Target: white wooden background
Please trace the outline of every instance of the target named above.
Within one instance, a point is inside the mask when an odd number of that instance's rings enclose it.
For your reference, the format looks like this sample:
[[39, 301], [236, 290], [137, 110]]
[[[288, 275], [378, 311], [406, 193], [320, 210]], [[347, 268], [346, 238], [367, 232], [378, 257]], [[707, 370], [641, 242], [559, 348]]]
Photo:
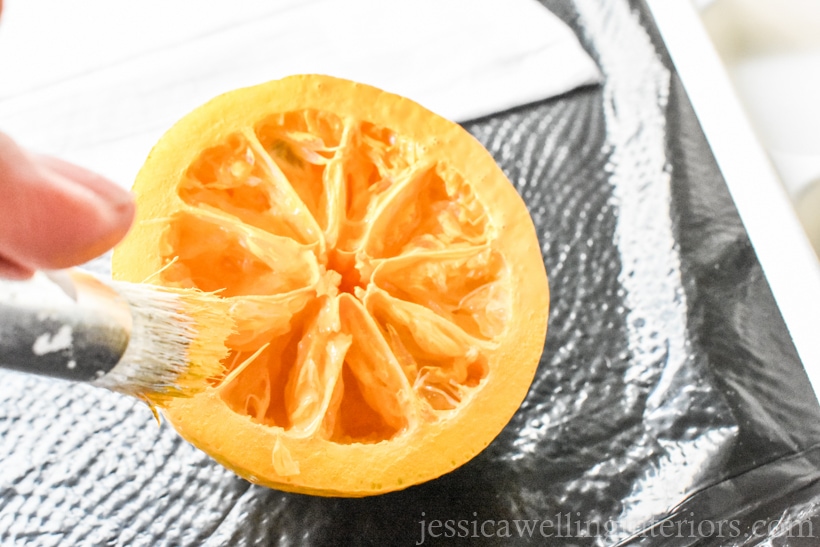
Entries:
[[451, 119], [464, 120], [554, 95], [600, 78], [597, 69], [567, 27], [534, 0], [140, 0], [6, 0], [0, 26], [0, 129], [29, 147], [81, 163], [128, 187], [154, 142], [178, 118], [220, 92], [297, 73], [325, 73], [366, 82], [410, 97]]

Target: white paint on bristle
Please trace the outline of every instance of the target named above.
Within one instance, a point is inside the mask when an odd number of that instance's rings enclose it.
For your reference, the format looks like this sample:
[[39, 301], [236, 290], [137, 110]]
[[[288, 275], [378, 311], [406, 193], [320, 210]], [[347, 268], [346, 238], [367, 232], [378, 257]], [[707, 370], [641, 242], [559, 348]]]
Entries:
[[154, 286], [124, 283], [113, 283], [112, 287], [129, 302], [133, 322], [129, 344], [118, 364], [93, 384], [139, 397], [153, 394], [178, 393], [178, 379], [189, 370], [189, 349], [197, 334], [193, 319], [186, 314], [186, 307], [180, 296]]

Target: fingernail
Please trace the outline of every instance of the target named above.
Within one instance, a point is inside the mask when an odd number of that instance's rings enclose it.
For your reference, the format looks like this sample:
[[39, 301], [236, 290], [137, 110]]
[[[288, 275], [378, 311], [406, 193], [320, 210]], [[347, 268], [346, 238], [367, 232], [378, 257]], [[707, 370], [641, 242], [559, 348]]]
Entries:
[[51, 156], [43, 155], [38, 155], [35, 160], [42, 166], [89, 189], [113, 207], [127, 206], [125, 210], [133, 204], [133, 196], [131, 192], [103, 176], [79, 166]]
[[135, 201], [132, 193], [106, 178], [84, 168], [51, 156], [40, 155], [35, 159], [43, 167], [54, 175], [72, 182], [88, 190], [99, 199], [101, 205], [95, 209], [100, 221], [97, 225], [97, 232], [95, 237], [87, 239], [87, 245], [75, 249], [69, 260], [76, 263], [87, 261], [108, 250], [125, 236], [133, 221], [135, 214]]
[[38, 233], [27, 236], [30, 248], [17, 250], [32, 255], [32, 263], [45, 268], [64, 268], [86, 262], [104, 253], [124, 237], [133, 222], [135, 207], [131, 193], [108, 180], [87, 170], [59, 160], [41, 156], [33, 159], [40, 178], [29, 187], [32, 201], [37, 194], [38, 210], [32, 208], [28, 214], [40, 216], [36, 222]]

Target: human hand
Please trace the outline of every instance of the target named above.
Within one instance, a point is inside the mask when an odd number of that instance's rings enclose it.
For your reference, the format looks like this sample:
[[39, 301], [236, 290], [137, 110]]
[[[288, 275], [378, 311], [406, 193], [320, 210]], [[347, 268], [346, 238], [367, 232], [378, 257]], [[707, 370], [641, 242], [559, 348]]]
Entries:
[[[59, 269], [83, 263], [101, 254], [118, 242], [125, 234], [133, 221], [134, 205], [131, 194], [107, 179], [79, 167], [55, 158], [27, 153], [7, 136], [0, 132], [0, 277], [23, 279], [30, 277], [36, 269]], [[0, 0], [1, 13], [4, 0]]]
[[132, 223], [135, 209], [131, 194], [103, 177], [62, 160], [25, 151], [6, 135], [0, 133], [0, 277], [23, 279], [30, 277], [36, 269], [59, 269], [83, 263], [105, 252], [123, 237]]

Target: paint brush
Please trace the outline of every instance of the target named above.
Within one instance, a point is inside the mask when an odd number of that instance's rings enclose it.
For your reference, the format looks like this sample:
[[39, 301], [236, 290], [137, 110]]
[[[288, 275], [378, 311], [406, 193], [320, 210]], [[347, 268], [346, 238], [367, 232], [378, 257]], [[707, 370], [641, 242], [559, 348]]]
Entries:
[[103, 280], [76, 269], [47, 273], [39, 272], [29, 281], [0, 281], [0, 367], [75, 381], [85, 382], [142, 399], [152, 404], [159, 404], [171, 397], [189, 396], [199, 392], [225, 372], [220, 360], [228, 353], [223, 341], [233, 332], [226, 302], [211, 294], [192, 289], [178, 289]]

